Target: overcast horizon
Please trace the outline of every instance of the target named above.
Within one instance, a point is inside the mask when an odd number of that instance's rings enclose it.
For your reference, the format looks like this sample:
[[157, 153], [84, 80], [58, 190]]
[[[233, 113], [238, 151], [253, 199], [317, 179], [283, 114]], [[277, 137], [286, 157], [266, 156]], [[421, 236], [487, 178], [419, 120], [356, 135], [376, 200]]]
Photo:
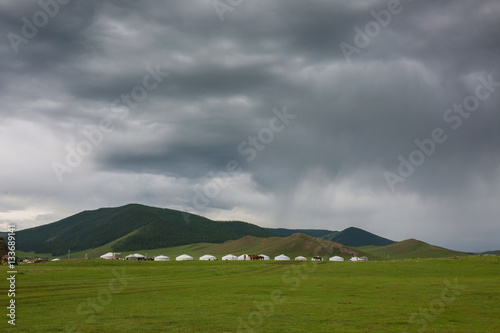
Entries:
[[242, 1], [209, 0], [156, 2], [136, 1], [6, 1], [0, 3], [1, 53], [0, 100], [1, 104], [0, 145], [2, 160], [0, 168], [0, 232], [13, 222], [19, 230], [57, 221], [81, 211], [135, 203], [187, 211], [218, 220], [241, 220], [265, 227], [277, 228], [342, 230], [352, 225], [396, 241], [413, 238], [458, 251], [500, 250], [500, 41], [500, 1], [324, 1], [320, 0]]

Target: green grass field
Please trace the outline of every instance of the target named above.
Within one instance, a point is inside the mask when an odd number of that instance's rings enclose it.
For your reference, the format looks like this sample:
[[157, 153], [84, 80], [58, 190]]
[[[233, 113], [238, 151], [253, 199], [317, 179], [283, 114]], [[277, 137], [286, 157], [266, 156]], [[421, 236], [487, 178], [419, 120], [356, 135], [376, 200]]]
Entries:
[[273, 261], [259, 262], [226, 261], [204, 262], [137, 262], [76, 259], [18, 266], [16, 286], [16, 328], [7, 323], [8, 290], [6, 265], [0, 268], [2, 277], [0, 300], [4, 312], [0, 332], [260, 332], [500, 332], [500, 259], [495, 257], [464, 257], [459, 259], [431, 259], [349, 263], [277, 262]]

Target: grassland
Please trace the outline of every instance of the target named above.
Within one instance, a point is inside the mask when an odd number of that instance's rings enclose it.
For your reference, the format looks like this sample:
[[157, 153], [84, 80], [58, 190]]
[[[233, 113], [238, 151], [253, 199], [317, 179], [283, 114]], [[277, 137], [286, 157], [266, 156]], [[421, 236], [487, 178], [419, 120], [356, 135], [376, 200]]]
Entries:
[[[138, 262], [76, 259], [18, 266], [16, 286], [16, 328], [9, 327], [5, 314], [0, 326], [2, 332], [239, 332], [309, 332], [500, 332], [500, 259], [495, 257], [464, 257], [459, 259], [435, 259], [348, 263], [278, 262], [226, 262]], [[8, 305], [6, 278], [2, 278], [0, 304]], [[0, 267], [0, 274], [7, 278], [7, 266]]]

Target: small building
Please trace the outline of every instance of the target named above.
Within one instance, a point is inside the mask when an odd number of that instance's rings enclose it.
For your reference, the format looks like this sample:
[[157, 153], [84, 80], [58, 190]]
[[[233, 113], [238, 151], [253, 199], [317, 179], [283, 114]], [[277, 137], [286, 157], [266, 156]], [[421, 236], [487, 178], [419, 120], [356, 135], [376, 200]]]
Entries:
[[189, 261], [194, 260], [193, 257], [190, 256], [186, 254], [183, 254], [181, 255], [177, 257], [176, 256], [176, 261]]
[[339, 256], [332, 256], [334, 257], [330, 257], [329, 260], [330, 261], [339, 262], [343, 262], [344, 260], [345, 259]]
[[258, 255], [264, 258], [261, 260], [270, 260], [270, 257], [264, 254], [260, 254]]
[[156, 256], [154, 257], [154, 261], [170, 261], [170, 258], [168, 256], [162, 255], [158, 255], [160, 256]]
[[291, 259], [287, 256], [283, 254], [277, 256], [273, 259], [275, 260], [279, 260], [286, 261], [284, 260], [289, 260]]
[[109, 252], [105, 254], [100, 256], [100, 259], [115, 260], [121, 259], [122, 258], [122, 254], [121, 253], [117, 253]]
[[296, 259], [294, 260], [299, 261], [307, 261], [307, 258], [303, 256], [298, 256], [294, 258]]
[[238, 257], [234, 255], [230, 254], [227, 255], [223, 257], [222, 256], [222, 260], [238, 260]]
[[212, 255], [206, 254], [199, 258], [200, 261], [213, 261], [218, 259], [216, 257]]
[[137, 253], [133, 254], [131, 254], [126, 256], [125, 259], [126, 260], [144, 260], [146, 259], [144, 255]]
[[239, 256], [238, 259], [239, 260], [251, 260], [250, 256], [247, 254], [243, 254]]

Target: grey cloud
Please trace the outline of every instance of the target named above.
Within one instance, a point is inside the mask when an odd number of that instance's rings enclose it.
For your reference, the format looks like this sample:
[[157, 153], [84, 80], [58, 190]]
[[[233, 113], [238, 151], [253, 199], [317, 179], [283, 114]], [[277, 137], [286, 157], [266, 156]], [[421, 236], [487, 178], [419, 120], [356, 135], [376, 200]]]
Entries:
[[[229, 219], [247, 219], [260, 225], [341, 229], [354, 224], [396, 239], [414, 237], [459, 249], [464, 238], [463, 250], [495, 246], [497, 207], [491, 203], [499, 198], [500, 86], [455, 130], [442, 118], [448, 108], [474, 94], [480, 77], [500, 81], [498, 38], [500, 7], [496, 1], [471, 2], [467, 1], [401, 2], [403, 10], [348, 62], [339, 46], [343, 42], [354, 45], [355, 27], [365, 28], [367, 22], [375, 20], [370, 12], [387, 9], [387, 1], [366, 2], [294, 1], [246, 1], [220, 20], [210, 1], [177, 1], [152, 3], [144, 1], [72, 1], [15, 54], [7, 38], [0, 44], [0, 103], [2, 153], [9, 158], [0, 168], [4, 192], [0, 192], [3, 214], [0, 223], [18, 218], [25, 225], [37, 225], [80, 210], [135, 202], [193, 210], [194, 189], [213, 181], [209, 174], [225, 172], [229, 161], [237, 160], [242, 169], [230, 178], [231, 183], [199, 213]], [[417, 147], [414, 141], [429, 138], [434, 128], [443, 128], [448, 138], [392, 193], [384, 178], [384, 171], [397, 172], [400, 155], [407, 158]], [[83, 130], [97, 127], [107, 117], [113, 122], [114, 131], [103, 134], [101, 142], [59, 183], [50, 164], [54, 161], [65, 163], [67, 146], [74, 147], [87, 138]], [[275, 108], [285, 107], [296, 117], [250, 161], [238, 149], [240, 144], [269, 126]], [[142, 83], [147, 66], [158, 66], [170, 74], [135, 107], [120, 115], [111, 103]], [[39, 5], [11, 1], [0, 10], [0, 29], [19, 33], [23, 16], [31, 17]], [[21, 210], [33, 212], [32, 221], [16, 213]], [[471, 231], [470, 221], [477, 222], [478, 229]], [[473, 232], [475, 241], [466, 237]]]

